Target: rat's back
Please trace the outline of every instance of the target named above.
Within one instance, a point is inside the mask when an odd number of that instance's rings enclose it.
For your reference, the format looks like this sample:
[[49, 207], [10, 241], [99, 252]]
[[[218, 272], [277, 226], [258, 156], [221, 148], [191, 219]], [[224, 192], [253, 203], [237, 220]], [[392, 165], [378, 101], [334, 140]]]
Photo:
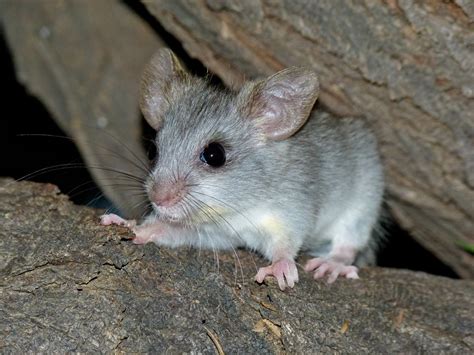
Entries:
[[[313, 112], [306, 125], [295, 135], [290, 147], [290, 156], [304, 157], [298, 160], [301, 170], [300, 180], [307, 193], [300, 196], [301, 200], [296, 202], [303, 209], [311, 213], [303, 213], [305, 221], [299, 221], [308, 225], [309, 232], [306, 236], [303, 247], [307, 249], [315, 256], [327, 256], [337, 248], [352, 248], [364, 252], [357, 256], [360, 264], [374, 262], [374, 229], [378, 221], [384, 188], [383, 173], [375, 137], [361, 118], [338, 118], [318, 110]], [[297, 179], [297, 173], [290, 179]]]

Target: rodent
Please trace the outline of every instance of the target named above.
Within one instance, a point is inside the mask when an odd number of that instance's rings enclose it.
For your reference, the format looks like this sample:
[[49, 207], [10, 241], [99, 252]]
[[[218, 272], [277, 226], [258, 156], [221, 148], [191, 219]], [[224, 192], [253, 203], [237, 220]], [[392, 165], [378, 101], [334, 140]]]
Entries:
[[280, 288], [292, 287], [299, 281], [295, 258], [302, 251], [314, 256], [303, 269], [317, 278], [327, 277], [331, 283], [339, 276], [358, 278], [358, 267], [373, 262], [376, 243], [373, 232], [380, 212], [384, 187], [382, 167], [378, 153], [375, 138], [359, 118], [334, 118], [313, 108], [319, 93], [318, 77], [312, 69], [294, 67], [283, 70], [265, 79], [248, 82], [239, 90], [218, 88], [201, 78], [194, 77], [186, 72], [170, 49], [161, 49], [154, 56], [143, 74], [140, 106], [145, 119], [156, 131], [157, 157], [144, 186], [154, 210], [140, 225], [113, 215], [103, 215], [102, 224], [121, 224], [130, 227], [135, 233], [134, 243], [141, 244], [151, 241], [159, 245], [174, 247], [189, 245], [201, 248], [224, 249], [243, 247], [260, 253], [272, 263], [268, 266], [260, 268], [255, 278], [260, 283], [268, 276], [274, 276]]

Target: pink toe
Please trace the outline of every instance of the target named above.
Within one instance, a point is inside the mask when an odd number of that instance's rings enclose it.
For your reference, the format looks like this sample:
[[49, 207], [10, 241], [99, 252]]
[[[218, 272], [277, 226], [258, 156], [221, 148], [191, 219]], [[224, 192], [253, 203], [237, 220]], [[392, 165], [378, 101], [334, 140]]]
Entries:
[[138, 245], [142, 245], [147, 243], [148, 241], [141, 238], [136, 237], [132, 239], [132, 243]]
[[115, 215], [107, 214], [106, 215], [102, 215], [100, 218], [100, 223], [103, 225], [111, 225], [113, 222], [113, 216]]
[[333, 270], [329, 276], [327, 281], [329, 284], [334, 283], [340, 274], [340, 270], [339, 268], [335, 268], [337, 269]]
[[357, 270], [353, 270], [355, 271], [350, 271], [350, 272], [346, 274], [346, 278], [351, 279], [359, 279], [358, 273]]
[[345, 276], [348, 277], [348, 275], [353, 275], [358, 273], [358, 268], [352, 265], [348, 265], [350, 266], [344, 266], [340, 274], [341, 276]]
[[290, 264], [287, 271], [285, 274], [286, 281], [288, 286], [291, 288], [292, 288], [296, 285], [294, 284], [299, 281], [298, 274], [298, 272], [295, 264], [291, 265]]
[[323, 278], [330, 266], [329, 264], [325, 263], [323, 264], [317, 268], [315, 272], [313, 277], [316, 279]]
[[282, 291], [284, 291], [286, 287], [286, 283], [283, 275], [278, 275], [280, 276], [275, 276], [277, 280], [279, 287]]
[[289, 277], [287, 279], [286, 277], [286, 282], [288, 287], [293, 288], [295, 285], [295, 280], [293, 278]]
[[286, 285], [291, 288], [293, 288], [295, 284], [295, 280], [292, 274], [290, 269], [288, 269], [284, 274], [285, 279], [286, 281]]
[[255, 277], [255, 281], [258, 283], [263, 283], [264, 279], [264, 275], [262, 273], [260, 268]]
[[119, 216], [115, 214], [106, 214], [99, 217], [101, 218], [100, 223], [103, 225], [110, 225], [114, 224], [123, 226], [130, 227], [135, 225], [135, 221], [130, 221], [126, 220]]
[[259, 269], [256, 276], [255, 275], [255, 280], [259, 283], [263, 283], [264, 280], [267, 275], [271, 274], [271, 266], [266, 266], [268, 267], [263, 267], [259, 268]]
[[260, 268], [257, 273], [255, 280], [261, 284], [267, 276], [273, 276], [276, 280], [280, 289], [284, 290], [288, 287], [293, 287], [298, 280], [298, 274], [296, 266], [293, 260], [282, 259], [276, 262], [269, 266]]
[[313, 271], [318, 268], [318, 267], [324, 263], [324, 259], [320, 258], [313, 258], [307, 262], [304, 268], [305, 271], [308, 272]]
[[294, 266], [290, 267], [290, 276], [294, 281], [295, 283], [299, 282], [299, 278], [298, 271], [296, 265], [292, 265]]

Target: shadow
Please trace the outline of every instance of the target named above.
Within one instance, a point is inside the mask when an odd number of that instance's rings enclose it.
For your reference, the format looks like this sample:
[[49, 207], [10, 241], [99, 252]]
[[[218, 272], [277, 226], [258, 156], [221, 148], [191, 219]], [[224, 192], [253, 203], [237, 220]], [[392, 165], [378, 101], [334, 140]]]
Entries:
[[[35, 97], [29, 94], [21, 83], [17, 80], [11, 54], [5, 40], [4, 34], [0, 29], [0, 65], [1, 75], [0, 88], [2, 95], [2, 118], [0, 122], [0, 147], [1, 153], [0, 175], [20, 179], [39, 170], [67, 163], [84, 164], [79, 152], [74, 143], [56, 123], [44, 105]], [[38, 182], [52, 183], [58, 186], [63, 193], [70, 194], [71, 200], [78, 204], [86, 204], [96, 207], [107, 208], [111, 204], [104, 198], [96, 199], [101, 193], [86, 168], [79, 169], [66, 169], [55, 171], [51, 171], [29, 177], [26, 179]], [[57, 136], [59, 138], [54, 137], [34, 136], [39, 134]], [[76, 187], [88, 183], [80, 188]]]

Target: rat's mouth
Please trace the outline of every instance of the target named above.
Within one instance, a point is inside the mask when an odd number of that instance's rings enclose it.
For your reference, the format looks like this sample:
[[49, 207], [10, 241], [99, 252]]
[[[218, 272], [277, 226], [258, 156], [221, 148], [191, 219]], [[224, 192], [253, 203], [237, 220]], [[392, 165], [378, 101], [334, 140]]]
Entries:
[[203, 207], [198, 209], [179, 203], [172, 206], [161, 206], [152, 202], [152, 206], [157, 214], [157, 218], [166, 223], [168, 223], [183, 226], [187, 226], [199, 224], [214, 223], [222, 218], [228, 210], [224, 209], [220, 206], [215, 206], [205, 205], [208, 207]]
[[186, 224], [186, 223], [189, 218], [185, 212], [184, 208], [182, 206], [176, 205], [169, 207], [160, 206], [152, 202], [153, 209], [157, 212], [157, 217], [164, 222], [172, 224], [177, 224], [182, 225]]

